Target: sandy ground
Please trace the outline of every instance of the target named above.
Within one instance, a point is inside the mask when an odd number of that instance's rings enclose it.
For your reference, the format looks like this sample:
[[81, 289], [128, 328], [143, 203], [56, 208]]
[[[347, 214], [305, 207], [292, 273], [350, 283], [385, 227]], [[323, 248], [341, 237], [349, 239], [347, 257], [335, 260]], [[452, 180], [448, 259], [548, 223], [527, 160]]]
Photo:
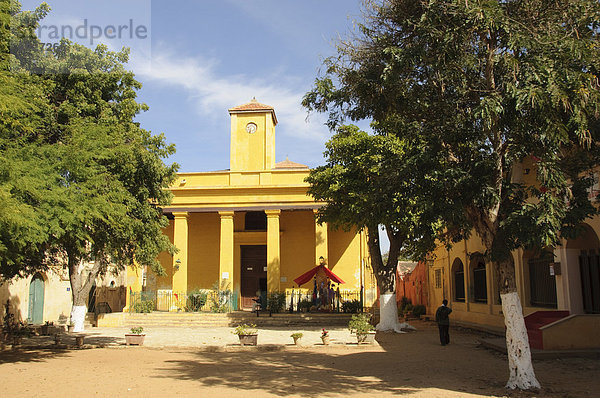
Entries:
[[[201, 341], [194, 347], [125, 347], [118, 341], [108, 348], [63, 349], [29, 346], [0, 352], [0, 396], [7, 397], [159, 397], [288, 397], [386, 396], [445, 397], [503, 396], [530, 397], [594, 397], [600, 395], [600, 359], [559, 359], [534, 361], [534, 368], [544, 390], [534, 393], [511, 392], [503, 388], [508, 373], [506, 356], [477, 346], [478, 334], [463, 330], [451, 330], [451, 345], [440, 347], [434, 324], [417, 322], [418, 331], [406, 334], [377, 334], [378, 346], [356, 346], [339, 333], [336, 345], [324, 346], [312, 341], [299, 348], [288, 344], [260, 342], [275, 333], [268, 330], [259, 335], [259, 347], [241, 347], [234, 345], [218, 331], [219, 337], [229, 341], [225, 344], [203, 345]], [[279, 335], [289, 336], [291, 330], [278, 330]], [[171, 329], [172, 335], [182, 335], [175, 329]]]

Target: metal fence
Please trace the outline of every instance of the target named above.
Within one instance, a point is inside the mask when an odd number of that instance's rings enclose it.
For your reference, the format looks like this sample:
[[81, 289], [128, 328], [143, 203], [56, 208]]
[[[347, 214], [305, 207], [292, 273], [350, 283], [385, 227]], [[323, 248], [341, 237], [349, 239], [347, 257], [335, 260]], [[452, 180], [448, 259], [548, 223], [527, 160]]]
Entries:
[[129, 308], [130, 312], [149, 312], [153, 311], [176, 312], [209, 312], [222, 313], [236, 311], [238, 308], [238, 293], [229, 291], [203, 290], [184, 293], [185, 292], [174, 292], [170, 290], [158, 290], [154, 291], [130, 292], [130, 304]]
[[[170, 290], [165, 290], [134, 292], [129, 292], [130, 301], [129, 312], [150, 312], [154, 311], [171, 312], [230, 312], [238, 310], [238, 292], [209, 290], [191, 291], [193, 292], [174, 292]], [[369, 297], [372, 292], [368, 289], [366, 291], [342, 290], [324, 294], [313, 294], [313, 290], [305, 289], [285, 289], [285, 311], [304, 312], [315, 310], [334, 312], [361, 312], [368, 303], [373, 301]], [[263, 306], [264, 310], [268, 306]]]
[[321, 294], [308, 289], [298, 289], [285, 289], [286, 299], [286, 310], [296, 312], [301, 312], [313, 310], [322, 310], [332, 312], [353, 312], [362, 311], [364, 306], [361, 291], [351, 290], [343, 290], [328, 292]]

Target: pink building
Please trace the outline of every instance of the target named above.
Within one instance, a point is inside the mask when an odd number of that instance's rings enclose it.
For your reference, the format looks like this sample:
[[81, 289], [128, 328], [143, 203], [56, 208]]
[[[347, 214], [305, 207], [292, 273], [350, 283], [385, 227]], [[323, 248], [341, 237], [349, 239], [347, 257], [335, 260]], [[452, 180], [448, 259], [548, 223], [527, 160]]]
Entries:
[[396, 298], [397, 302], [401, 301], [402, 297], [407, 297], [411, 302], [414, 305], [420, 304], [428, 307], [427, 296], [427, 267], [425, 262], [411, 263], [403, 261], [399, 261], [396, 273]]

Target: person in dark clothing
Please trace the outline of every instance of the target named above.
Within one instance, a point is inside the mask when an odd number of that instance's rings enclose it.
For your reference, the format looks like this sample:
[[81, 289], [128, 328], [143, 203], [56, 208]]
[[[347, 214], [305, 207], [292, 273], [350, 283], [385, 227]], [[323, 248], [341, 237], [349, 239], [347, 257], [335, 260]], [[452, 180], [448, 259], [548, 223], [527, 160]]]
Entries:
[[448, 301], [444, 299], [441, 306], [437, 309], [435, 317], [438, 325], [441, 345], [444, 346], [450, 342], [449, 335], [449, 315], [452, 311], [452, 308], [447, 307]]

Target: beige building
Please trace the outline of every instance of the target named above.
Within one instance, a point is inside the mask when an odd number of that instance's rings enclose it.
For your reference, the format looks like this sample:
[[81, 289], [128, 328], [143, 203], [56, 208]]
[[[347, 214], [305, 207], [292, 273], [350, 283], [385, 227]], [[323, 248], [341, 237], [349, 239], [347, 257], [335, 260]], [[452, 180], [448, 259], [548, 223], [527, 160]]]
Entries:
[[[533, 348], [571, 348], [600, 347], [600, 335], [597, 331], [600, 325], [600, 217], [596, 216], [583, 224], [584, 233], [575, 239], [565, 239], [545, 257], [523, 250], [513, 252], [516, 271], [516, 282]], [[505, 327], [497, 280], [492, 264], [484, 259], [483, 254], [485, 250], [478, 236], [474, 233], [470, 239], [455, 244], [450, 251], [441, 246], [434, 252], [435, 258], [428, 271], [429, 289], [429, 311], [434, 311], [444, 298], [448, 299], [453, 310], [452, 320], [500, 328]], [[527, 183], [535, 183], [535, 165], [528, 158], [522, 165], [522, 178]], [[591, 201], [598, 193], [596, 185], [590, 194]]]

